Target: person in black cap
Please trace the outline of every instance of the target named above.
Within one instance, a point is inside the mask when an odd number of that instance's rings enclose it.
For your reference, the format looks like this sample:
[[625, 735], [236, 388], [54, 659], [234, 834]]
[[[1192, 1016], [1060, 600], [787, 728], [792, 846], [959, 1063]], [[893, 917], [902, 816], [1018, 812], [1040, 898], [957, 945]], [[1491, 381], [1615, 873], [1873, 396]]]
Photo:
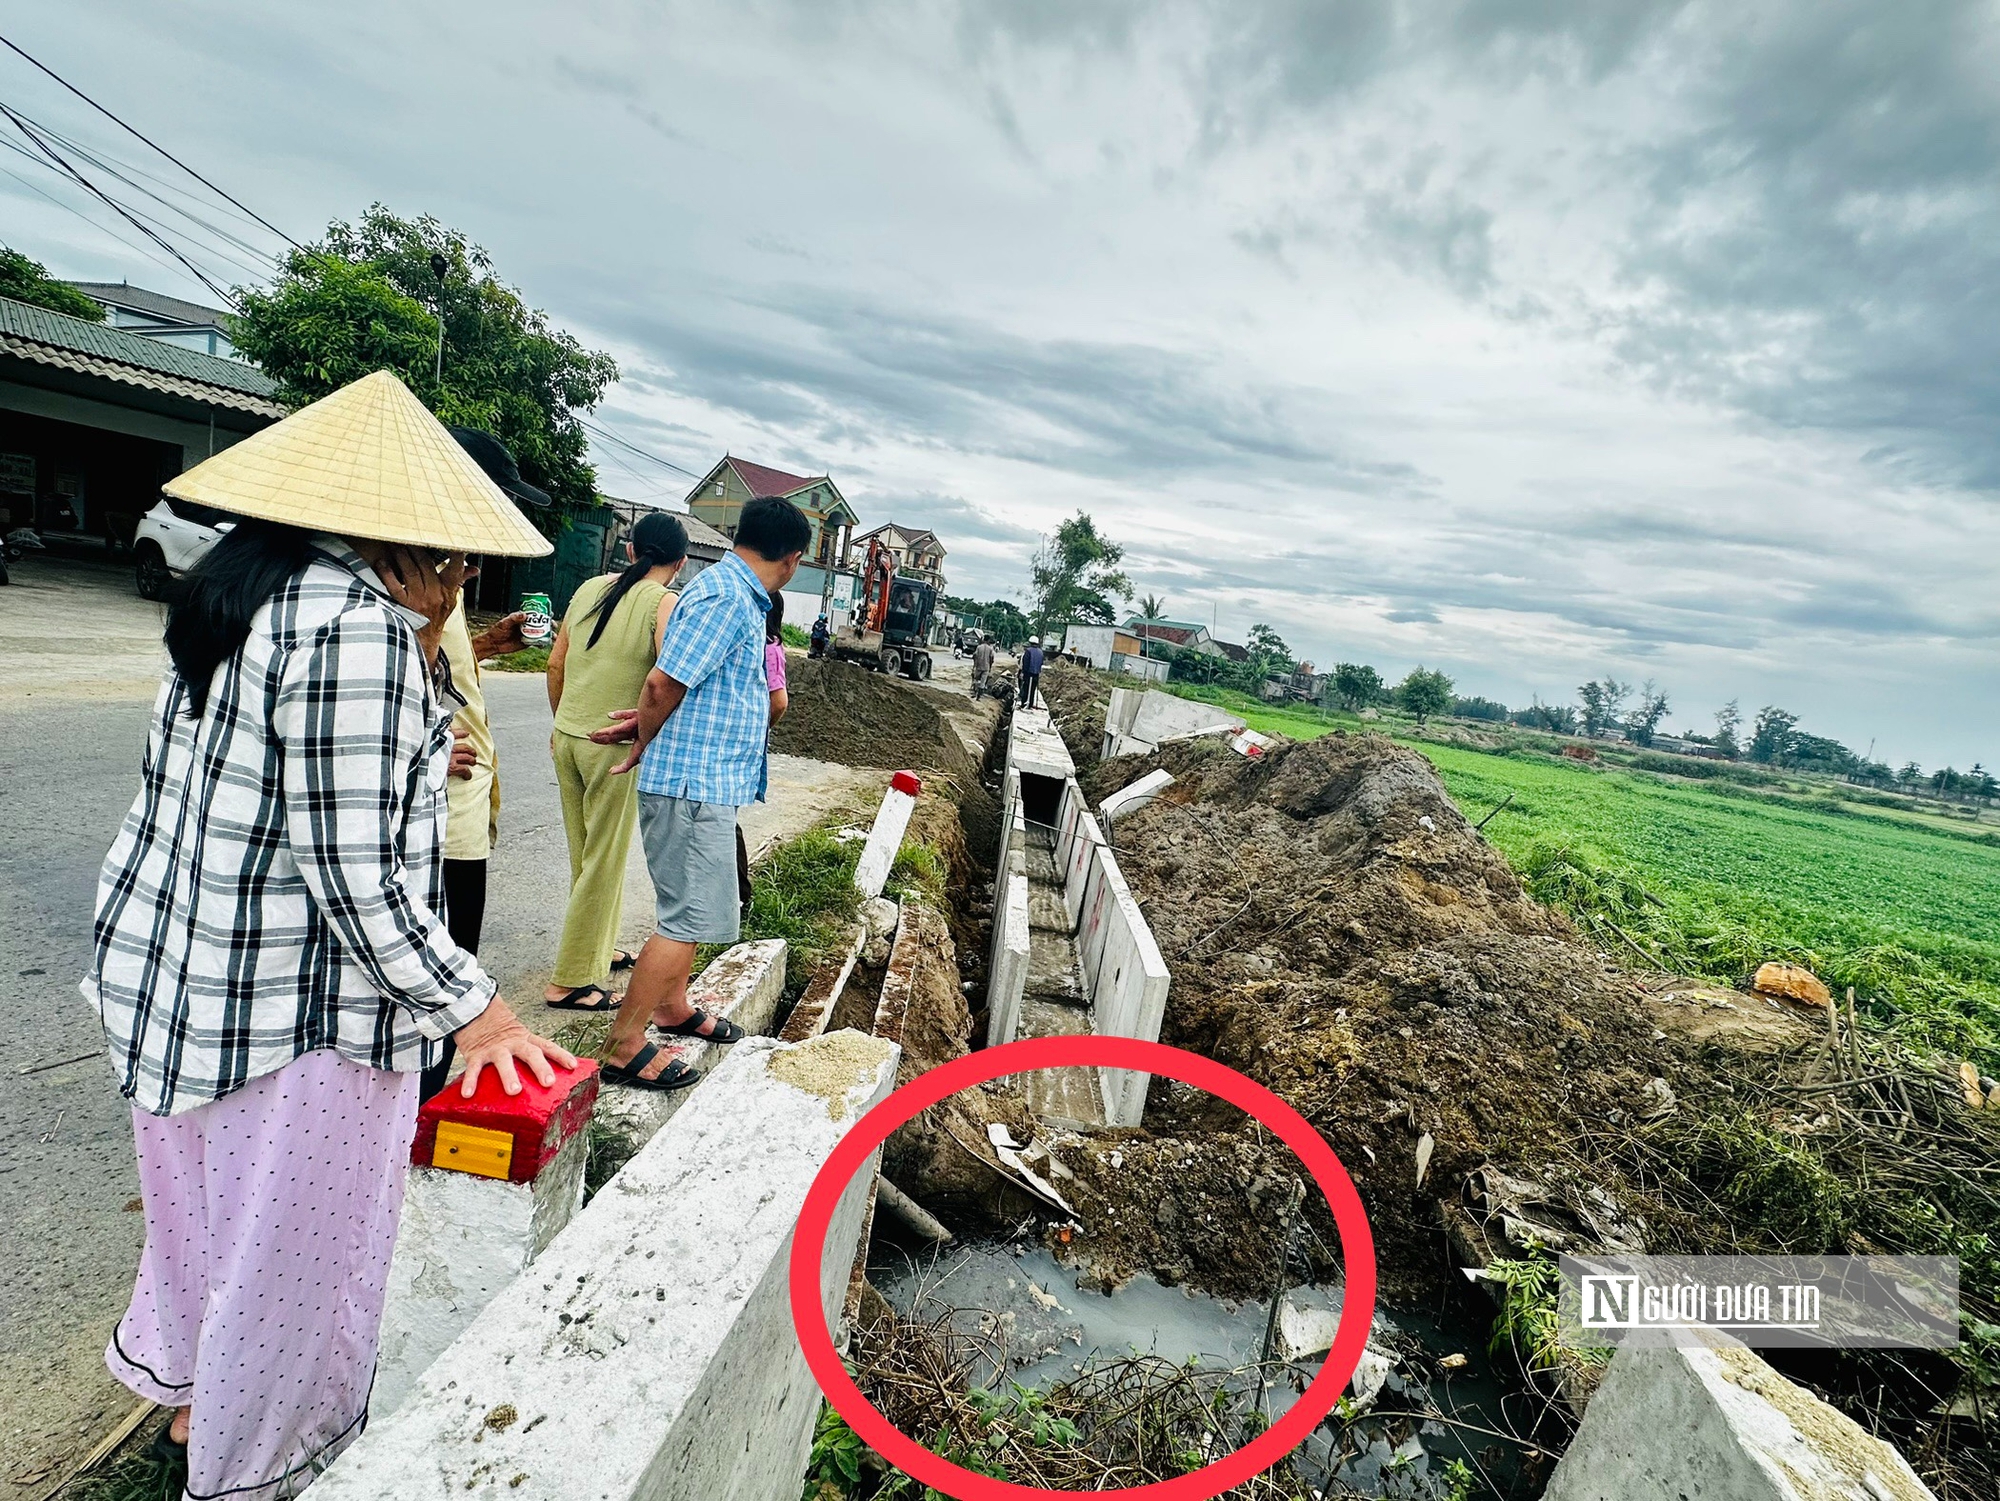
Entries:
[[[483, 925], [488, 863], [495, 838], [500, 799], [495, 749], [484, 698], [478, 663], [524, 648], [521, 630], [526, 615], [517, 610], [472, 636], [462, 600], [444, 627], [440, 653], [447, 659], [455, 689], [466, 702], [452, 723], [455, 740], [450, 781], [447, 788], [448, 818], [443, 854], [447, 926], [455, 943], [476, 954]], [[523, 509], [547, 509], [552, 498], [521, 478], [515, 458], [491, 432], [456, 426], [448, 430], [495, 484]], [[440, 1060], [423, 1073], [419, 1098], [427, 1099], [444, 1087], [455, 1055], [448, 1039]]]

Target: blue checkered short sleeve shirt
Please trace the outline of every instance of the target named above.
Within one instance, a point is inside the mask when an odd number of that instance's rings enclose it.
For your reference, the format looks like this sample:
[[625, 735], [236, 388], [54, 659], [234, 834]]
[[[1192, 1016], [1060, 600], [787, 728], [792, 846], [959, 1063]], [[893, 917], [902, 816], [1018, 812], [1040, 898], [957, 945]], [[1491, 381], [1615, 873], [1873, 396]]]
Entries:
[[680, 596], [669, 618], [656, 667], [688, 688], [685, 698], [647, 748], [638, 771], [640, 792], [737, 807], [762, 800], [766, 784], [766, 748], [770, 698], [764, 666], [765, 621], [770, 598], [749, 566], [733, 552], [702, 572]]

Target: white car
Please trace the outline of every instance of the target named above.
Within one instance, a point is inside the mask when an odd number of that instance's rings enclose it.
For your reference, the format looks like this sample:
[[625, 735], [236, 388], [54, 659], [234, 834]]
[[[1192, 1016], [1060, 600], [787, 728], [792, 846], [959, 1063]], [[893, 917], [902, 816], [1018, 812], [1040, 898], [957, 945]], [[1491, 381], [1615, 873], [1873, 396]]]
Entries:
[[147, 600], [163, 599], [172, 580], [195, 566], [234, 523], [222, 511], [183, 500], [163, 497], [136, 525], [133, 544], [137, 593]]

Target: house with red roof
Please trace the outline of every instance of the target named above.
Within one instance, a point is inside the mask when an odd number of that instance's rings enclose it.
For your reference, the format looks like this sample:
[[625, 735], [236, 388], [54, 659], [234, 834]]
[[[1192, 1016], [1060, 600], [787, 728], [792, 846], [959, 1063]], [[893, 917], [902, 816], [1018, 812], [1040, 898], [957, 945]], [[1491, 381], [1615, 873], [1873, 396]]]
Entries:
[[[838, 570], [843, 564], [847, 543], [859, 519], [828, 475], [802, 476], [726, 454], [686, 497], [687, 509], [699, 520], [732, 538], [743, 506], [753, 499], [776, 498], [787, 500], [804, 513], [812, 526], [812, 542], [802, 563], [806, 568]], [[816, 584], [808, 592], [819, 592]]]

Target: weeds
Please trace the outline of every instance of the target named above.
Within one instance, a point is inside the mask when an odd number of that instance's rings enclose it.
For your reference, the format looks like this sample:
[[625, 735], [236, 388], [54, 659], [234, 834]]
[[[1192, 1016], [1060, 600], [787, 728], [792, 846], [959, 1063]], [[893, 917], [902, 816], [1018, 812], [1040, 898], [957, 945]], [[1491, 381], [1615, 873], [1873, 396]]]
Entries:
[[551, 649], [545, 646], [523, 648], [515, 652], [492, 658], [482, 664], [483, 670], [524, 673], [546, 673]]

